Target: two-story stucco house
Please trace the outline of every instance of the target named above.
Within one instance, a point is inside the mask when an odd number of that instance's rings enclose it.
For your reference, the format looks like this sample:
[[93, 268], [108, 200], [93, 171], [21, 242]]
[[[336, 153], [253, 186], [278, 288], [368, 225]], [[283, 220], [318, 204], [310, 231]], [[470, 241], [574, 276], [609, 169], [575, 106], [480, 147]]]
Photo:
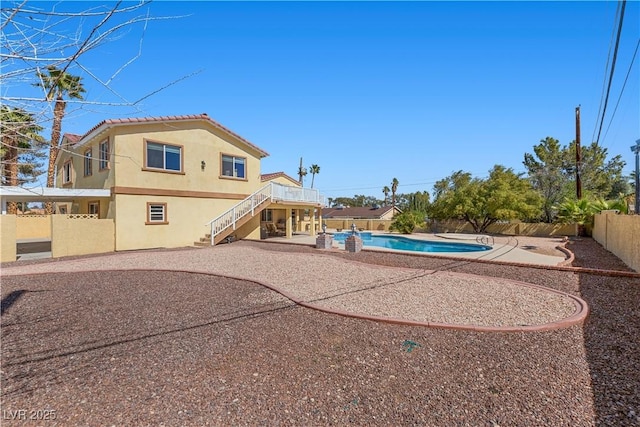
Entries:
[[[58, 213], [88, 213], [115, 220], [115, 250], [189, 246], [214, 230], [210, 243], [216, 243], [231, 235], [240, 238], [260, 239], [261, 220], [267, 221], [266, 210], [284, 220], [286, 235], [290, 237], [303, 211], [319, 211], [322, 205], [319, 193], [315, 190], [302, 188], [294, 181], [283, 185], [276, 182], [283, 179], [281, 174], [261, 174], [261, 161], [268, 153], [215, 121], [205, 114], [196, 115], [104, 120], [82, 136], [66, 134], [62, 141], [64, 149], [57, 159], [56, 186], [65, 189], [109, 189], [109, 197], [79, 198], [57, 205]], [[311, 232], [317, 227], [312, 223]]]

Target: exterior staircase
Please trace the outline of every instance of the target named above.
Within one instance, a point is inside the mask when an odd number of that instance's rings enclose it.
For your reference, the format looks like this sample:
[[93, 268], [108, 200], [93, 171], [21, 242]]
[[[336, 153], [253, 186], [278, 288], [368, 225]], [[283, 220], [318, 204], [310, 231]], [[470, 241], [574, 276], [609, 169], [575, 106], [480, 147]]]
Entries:
[[211, 246], [219, 243], [231, 235], [235, 230], [243, 225], [257, 215], [271, 203], [272, 195], [272, 183], [269, 183], [211, 221], [207, 225], [211, 227], [211, 232], [202, 237], [199, 242], [194, 242], [195, 246]]
[[323, 203], [323, 199], [318, 190], [289, 186], [270, 182], [246, 198], [205, 225], [210, 226], [211, 231], [203, 237], [198, 242], [194, 242], [194, 246], [210, 246], [220, 243], [233, 234], [235, 230], [243, 225], [253, 218], [275, 201], [302, 203], [319, 204]]

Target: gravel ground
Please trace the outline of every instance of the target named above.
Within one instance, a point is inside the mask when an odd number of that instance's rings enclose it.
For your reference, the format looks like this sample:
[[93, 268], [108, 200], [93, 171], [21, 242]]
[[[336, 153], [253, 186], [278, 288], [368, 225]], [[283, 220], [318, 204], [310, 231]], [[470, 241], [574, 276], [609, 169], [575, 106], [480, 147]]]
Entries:
[[[394, 325], [327, 314], [297, 306], [272, 291], [251, 281], [186, 272], [150, 271], [83, 271], [82, 265], [112, 260], [136, 259], [140, 253], [65, 260], [65, 269], [55, 274], [34, 274], [43, 264], [50, 270], [63, 264], [55, 261], [32, 262], [33, 274], [2, 277], [2, 425], [324, 425], [543, 426], [640, 425], [640, 309], [640, 278], [607, 276], [592, 273], [364, 251], [356, 254], [329, 251], [322, 255], [368, 264], [398, 267], [397, 274], [407, 268], [482, 275], [489, 281], [522, 280], [582, 297], [590, 305], [590, 317], [584, 325], [542, 332], [495, 333]], [[629, 271], [627, 267], [591, 239], [575, 239], [566, 246], [576, 254], [573, 266]], [[231, 245], [251, 249], [267, 249], [275, 255], [317, 255], [316, 249], [292, 245], [238, 242]], [[151, 258], [160, 253], [179, 256], [182, 251], [143, 253]], [[49, 421], [22, 421], [22, 409], [26, 418], [57, 418]], [[12, 270], [13, 265], [3, 265], [3, 271]]]

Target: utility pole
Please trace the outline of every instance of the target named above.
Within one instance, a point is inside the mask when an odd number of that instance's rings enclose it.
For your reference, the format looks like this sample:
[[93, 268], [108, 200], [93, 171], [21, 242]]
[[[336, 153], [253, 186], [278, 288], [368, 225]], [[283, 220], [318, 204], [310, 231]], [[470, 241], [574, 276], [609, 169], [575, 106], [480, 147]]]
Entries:
[[301, 156], [300, 160], [300, 164], [298, 172], [299, 176], [299, 181], [302, 186], [303, 184], [303, 178], [307, 173], [306, 168], [303, 167], [303, 159]]
[[636, 215], [640, 215], [640, 139], [636, 140], [636, 145], [631, 147], [631, 151], [635, 153], [635, 200], [634, 211]]
[[580, 105], [576, 109], [576, 196], [579, 201], [582, 197], [582, 193], [581, 170], [581, 151], [580, 128]]

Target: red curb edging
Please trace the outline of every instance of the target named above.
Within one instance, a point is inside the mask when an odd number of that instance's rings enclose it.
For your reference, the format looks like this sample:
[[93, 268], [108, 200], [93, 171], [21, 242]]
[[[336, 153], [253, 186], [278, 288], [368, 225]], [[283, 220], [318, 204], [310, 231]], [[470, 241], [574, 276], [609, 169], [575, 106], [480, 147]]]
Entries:
[[[150, 271], [166, 271], [190, 274], [198, 274], [233, 279], [256, 284], [271, 290], [285, 297], [297, 305], [322, 312], [341, 316], [390, 324], [409, 326], [419, 326], [442, 329], [484, 332], [537, 332], [565, 328], [583, 323], [589, 314], [588, 304], [580, 298], [563, 292], [537, 285], [505, 279], [500, 279], [521, 285], [557, 294], [571, 299], [576, 309], [573, 314], [560, 320], [540, 325], [524, 326], [495, 327], [474, 325], [460, 325], [435, 322], [426, 322], [404, 319], [361, 314], [328, 308], [301, 300], [276, 286], [268, 283], [244, 277], [197, 270], [155, 269], [145, 268], [132, 268], [130, 269], [113, 269], [109, 271], [120, 271], [124, 272], [131, 271], [141, 272]], [[98, 271], [102, 270], [88, 270], [84, 272]], [[47, 273], [34, 273], [38, 275]], [[466, 273], [453, 273], [462, 275]]]

